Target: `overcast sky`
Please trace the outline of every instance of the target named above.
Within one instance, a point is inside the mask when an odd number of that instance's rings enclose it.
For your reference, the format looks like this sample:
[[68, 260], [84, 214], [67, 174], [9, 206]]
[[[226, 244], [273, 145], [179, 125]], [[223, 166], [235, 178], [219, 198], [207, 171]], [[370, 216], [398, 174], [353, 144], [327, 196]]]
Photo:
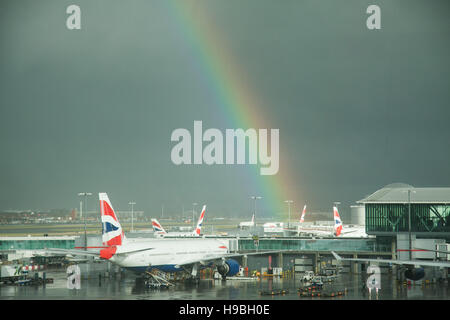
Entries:
[[[214, 215], [238, 215], [248, 219], [253, 205], [249, 197], [263, 192], [264, 184], [279, 186], [272, 177], [260, 177], [251, 165], [231, 166], [175, 166], [170, 159], [172, 130], [185, 127], [193, 133], [193, 120], [202, 120], [204, 128], [235, 128], [226, 111], [218, 106], [202, 66], [201, 43], [195, 44], [188, 34], [189, 24], [180, 20], [173, 1], [75, 1], [81, 8], [81, 30], [68, 30], [66, 9], [73, 1], [38, 1], [10, 0], [0, 2], [0, 210], [74, 208], [79, 206], [78, 192], [107, 192], [116, 210], [127, 210], [129, 200], [135, 200], [137, 209], [152, 215], [159, 214], [163, 203], [166, 214], [190, 209], [192, 202], [205, 203]], [[192, 10], [201, 10], [223, 38], [216, 40], [234, 57], [232, 62], [248, 82], [248, 91], [262, 103], [256, 106], [258, 114], [270, 128], [280, 129], [280, 177], [289, 176], [288, 197], [294, 200], [294, 211], [298, 212], [306, 201], [312, 210], [331, 210], [333, 201], [340, 201], [344, 212], [351, 204], [389, 183], [402, 182], [419, 187], [450, 186], [450, 34], [450, 1], [359, 1], [325, 1], [205, 0], [189, 2]], [[381, 30], [368, 30], [366, 9], [372, 3], [381, 7]], [[257, 206], [262, 215], [270, 216], [273, 210], [287, 210], [281, 200], [277, 209], [266, 198]]]

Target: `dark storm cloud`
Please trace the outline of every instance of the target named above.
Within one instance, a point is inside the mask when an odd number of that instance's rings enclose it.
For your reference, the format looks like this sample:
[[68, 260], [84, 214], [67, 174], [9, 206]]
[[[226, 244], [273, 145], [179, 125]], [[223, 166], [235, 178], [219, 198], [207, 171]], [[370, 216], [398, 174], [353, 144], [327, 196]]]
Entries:
[[[192, 202], [207, 202], [213, 212], [219, 214], [247, 214], [253, 205], [247, 197], [256, 192], [246, 168], [194, 166], [174, 166], [170, 160], [170, 134], [175, 127], [192, 130], [193, 120], [203, 120], [206, 127], [222, 128], [224, 114], [214, 109], [214, 98], [198, 76], [196, 56], [187, 45], [181, 24], [164, 1], [102, 2], [81, 1], [82, 31], [68, 31], [65, 26], [67, 1], [3, 1], [2, 5], [0, 69], [0, 208], [69, 208], [78, 206], [77, 193], [81, 191], [108, 192], [117, 208], [125, 210], [131, 198], [147, 213], [158, 212], [164, 202], [165, 212], [180, 212], [182, 207], [189, 208]], [[250, 86], [260, 101], [259, 111], [273, 128], [280, 128], [280, 173], [288, 173], [298, 184], [297, 209], [307, 200], [311, 208], [328, 209], [333, 200], [350, 204], [388, 183], [400, 181], [417, 186], [448, 186], [450, 177], [448, 141], [450, 137], [448, 122], [450, 118], [448, 80], [450, 75], [448, 1], [378, 1], [382, 11], [382, 30], [370, 31], [365, 27], [367, 1], [340, 1], [197, 1], [211, 16], [223, 35], [239, 66], [252, 82]], [[291, 167], [282, 166], [287, 157]]]

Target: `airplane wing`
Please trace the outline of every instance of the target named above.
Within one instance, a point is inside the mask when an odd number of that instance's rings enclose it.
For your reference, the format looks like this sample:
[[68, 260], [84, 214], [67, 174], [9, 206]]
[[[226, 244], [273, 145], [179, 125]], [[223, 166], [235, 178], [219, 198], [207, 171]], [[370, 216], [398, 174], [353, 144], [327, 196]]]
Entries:
[[450, 262], [438, 261], [413, 260], [404, 260], [382, 259], [359, 258], [343, 258], [341, 257], [333, 251], [331, 251], [331, 252], [335, 258], [339, 261], [357, 261], [366, 262], [383, 263], [387, 263], [403, 265], [420, 266], [424, 266], [445, 267], [450, 267]]
[[[65, 249], [53, 248], [50, 248], [42, 250], [48, 253], [61, 254], [65, 254], [84, 256], [89, 256], [100, 257], [100, 256], [99, 252], [88, 251], [84, 250], [74, 249]], [[133, 253], [150, 250], [154, 249], [155, 248], [147, 247], [149, 248], [144, 248], [133, 250], [118, 252], [115, 253], [115, 255], [119, 255]]]
[[274, 250], [272, 251], [264, 251], [256, 252], [244, 253], [240, 253], [218, 254], [204, 257], [203, 259], [195, 259], [187, 260], [181, 263], [177, 264], [176, 268], [177, 267], [180, 267], [192, 265], [198, 263], [202, 265], [205, 265], [212, 262], [220, 262], [228, 258], [238, 257], [252, 255], [256, 255], [267, 254], [284, 252], [293, 251], [291, 250]]
[[68, 254], [73, 255], [90, 256], [99, 257], [99, 253], [95, 252], [82, 250], [76, 249], [68, 249], [50, 248], [41, 250], [47, 253], [62, 254], [66, 255]]
[[419, 250], [428, 251], [440, 253], [450, 254], [450, 251], [439, 250], [427, 249], [419, 248], [415, 248], [415, 250]]

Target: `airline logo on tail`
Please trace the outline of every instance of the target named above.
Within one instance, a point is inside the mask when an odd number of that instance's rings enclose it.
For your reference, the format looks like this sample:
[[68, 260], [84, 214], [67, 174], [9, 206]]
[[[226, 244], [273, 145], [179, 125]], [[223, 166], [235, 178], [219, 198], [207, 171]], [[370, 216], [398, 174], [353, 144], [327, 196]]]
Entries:
[[199, 217], [199, 218], [196, 229], [195, 228], [194, 235], [199, 236], [200, 236], [202, 224], [203, 222], [206, 209], [206, 205], [204, 205], [202, 209], [202, 211]]
[[339, 236], [341, 234], [343, 227], [342, 222], [339, 215], [337, 207], [333, 207], [334, 216], [335, 224], [334, 228], [335, 230], [335, 236]]
[[306, 211], [306, 205], [304, 205], [304, 206], [301, 217], [300, 222], [301, 223], [305, 222], [304, 221], [304, 219]]
[[100, 251], [100, 256], [103, 258], [108, 259], [112, 257], [117, 250], [116, 246], [122, 245], [125, 239], [125, 235], [116, 215], [111, 203], [106, 193], [99, 193], [100, 209], [101, 213], [102, 231], [102, 238], [103, 244], [109, 247]]
[[152, 223], [152, 226], [155, 233], [162, 234], [167, 234], [167, 233], [161, 225], [156, 219], [151, 219]]

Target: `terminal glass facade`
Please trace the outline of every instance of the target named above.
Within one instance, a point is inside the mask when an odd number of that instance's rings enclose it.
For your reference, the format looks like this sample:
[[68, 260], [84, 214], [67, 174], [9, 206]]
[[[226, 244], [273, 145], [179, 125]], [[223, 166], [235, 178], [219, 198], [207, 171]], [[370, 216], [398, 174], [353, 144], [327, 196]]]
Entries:
[[361, 239], [351, 238], [353, 239], [340, 238], [336, 239], [260, 239], [257, 241], [250, 239], [239, 239], [239, 250], [284, 250], [307, 251], [324, 251], [355, 252], [389, 252], [391, 249], [391, 243], [389, 239], [386, 241], [381, 241], [373, 238], [369, 239], [359, 238]]
[[75, 240], [71, 239], [64, 240], [66, 239], [58, 240], [51, 239], [47, 240], [0, 240], [0, 250], [34, 250], [50, 248], [73, 249], [75, 244]]
[[[391, 203], [381, 204], [369, 204], [365, 203], [366, 217], [366, 232], [408, 232], [409, 216], [409, 204], [395, 204]], [[419, 204], [411, 203], [411, 232], [450, 232], [450, 204]]]

